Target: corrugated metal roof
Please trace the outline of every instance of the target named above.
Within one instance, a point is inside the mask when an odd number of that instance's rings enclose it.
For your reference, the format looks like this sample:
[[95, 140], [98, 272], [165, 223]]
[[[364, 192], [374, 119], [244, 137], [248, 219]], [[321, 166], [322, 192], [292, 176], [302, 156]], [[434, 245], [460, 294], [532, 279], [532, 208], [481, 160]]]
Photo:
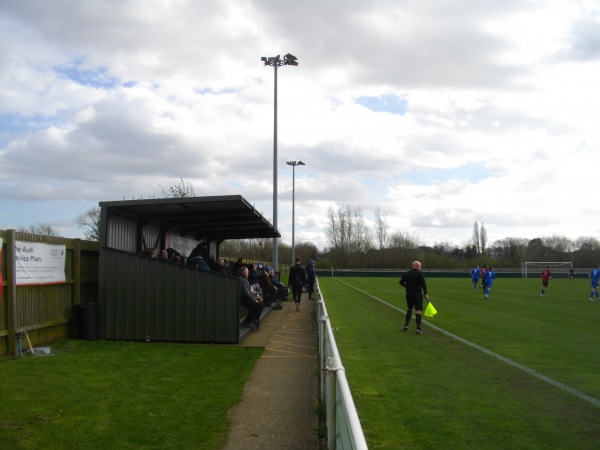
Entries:
[[135, 220], [141, 227], [151, 224], [159, 225], [163, 233], [174, 229], [185, 235], [192, 235], [199, 239], [203, 237], [217, 240], [280, 237], [280, 233], [246, 200], [240, 194], [231, 196], [218, 196], [154, 199], [114, 201], [99, 202], [101, 209], [106, 212], [106, 217], [120, 216]]

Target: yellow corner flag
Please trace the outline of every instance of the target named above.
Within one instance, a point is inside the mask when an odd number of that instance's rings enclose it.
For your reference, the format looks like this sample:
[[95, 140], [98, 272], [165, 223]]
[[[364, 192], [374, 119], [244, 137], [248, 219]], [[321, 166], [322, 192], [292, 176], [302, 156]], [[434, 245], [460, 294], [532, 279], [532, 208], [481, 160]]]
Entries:
[[437, 311], [434, 307], [431, 302], [428, 302], [428, 304], [425, 310], [424, 314], [425, 316], [433, 318], [436, 313], [437, 315]]

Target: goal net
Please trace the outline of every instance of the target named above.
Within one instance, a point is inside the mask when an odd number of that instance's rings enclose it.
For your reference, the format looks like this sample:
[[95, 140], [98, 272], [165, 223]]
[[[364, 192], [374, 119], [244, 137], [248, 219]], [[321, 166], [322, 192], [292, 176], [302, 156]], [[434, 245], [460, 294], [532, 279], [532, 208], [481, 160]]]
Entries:
[[549, 267], [551, 272], [555, 271], [552, 269], [557, 269], [556, 272], [561, 273], [568, 275], [569, 269], [573, 267], [573, 262], [524, 262], [522, 265], [522, 275], [524, 278], [533, 277], [539, 277], [542, 271], [547, 267]]

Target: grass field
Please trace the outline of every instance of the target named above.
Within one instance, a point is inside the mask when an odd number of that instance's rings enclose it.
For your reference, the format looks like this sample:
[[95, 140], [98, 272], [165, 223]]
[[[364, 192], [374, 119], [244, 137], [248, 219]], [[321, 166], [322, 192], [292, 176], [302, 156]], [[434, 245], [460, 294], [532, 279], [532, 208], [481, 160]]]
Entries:
[[53, 344], [51, 356], [0, 357], [0, 449], [219, 449], [225, 444], [228, 426], [227, 411], [240, 400], [244, 384], [263, 350], [231, 346], [105, 341], [61, 340]]
[[433, 318], [424, 318], [423, 335], [415, 335], [414, 315], [408, 332], [402, 332], [405, 310], [404, 291], [398, 284], [398, 278], [335, 278], [321, 277], [319, 281], [366, 438], [370, 449], [426, 448], [431, 449], [600, 449], [600, 302], [588, 302], [589, 286], [585, 280], [552, 280], [545, 297], [539, 297], [540, 279], [496, 279], [489, 300], [485, 301], [479, 289], [473, 293], [469, 279], [428, 278], [430, 298], [439, 313]]

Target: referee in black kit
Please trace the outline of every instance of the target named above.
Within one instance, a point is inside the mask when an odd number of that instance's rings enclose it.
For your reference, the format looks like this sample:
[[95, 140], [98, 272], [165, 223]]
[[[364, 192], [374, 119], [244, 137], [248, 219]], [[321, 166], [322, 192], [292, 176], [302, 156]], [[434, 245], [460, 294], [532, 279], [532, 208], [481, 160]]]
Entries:
[[406, 289], [406, 295], [407, 309], [403, 331], [407, 331], [410, 320], [411, 320], [413, 307], [415, 310], [416, 332], [418, 335], [422, 334], [421, 326], [421, 322], [423, 306], [423, 298], [428, 299], [428, 295], [426, 281], [421, 269], [421, 263], [418, 261], [413, 261], [411, 269], [405, 272], [398, 283]]

